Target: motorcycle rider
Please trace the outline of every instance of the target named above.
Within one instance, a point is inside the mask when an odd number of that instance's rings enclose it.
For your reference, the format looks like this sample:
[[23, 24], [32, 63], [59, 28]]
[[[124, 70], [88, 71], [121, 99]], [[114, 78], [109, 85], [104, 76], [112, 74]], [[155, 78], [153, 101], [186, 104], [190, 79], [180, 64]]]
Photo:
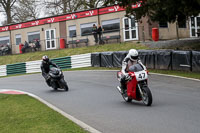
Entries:
[[146, 68], [142, 63], [140, 59], [138, 57], [138, 51], [134, 49], [130, 49], [127, 55], [124, 59], [122, 63], [122, 70], [121, 68], [122, 76], [120, 80], [121, 86], [120, 88], [119, 86], [117, 87], [120, 92], [123, 93], [125, 93], [123, 92], [127, 89], [126, 86], [126, 82], [131, 79], [131, 77], [127, 72], [129, 71], [129, 67], [135, 64], [140, 64], [144, 69], [145, 71], [146, 69]]
[[51, 83], [50, 80], [51, 82], [49, 74], [50, 69], [50, 65], [54, 66], [54, 67], [58, 68], [58, 66], [54, 63], [50, 61], [47, 55], [44, 55], [42, 58], [41, 68], [42, 74], [42, 75], [45, 79], [47, 84], [49, 85], [47, 86], [51, 86]]

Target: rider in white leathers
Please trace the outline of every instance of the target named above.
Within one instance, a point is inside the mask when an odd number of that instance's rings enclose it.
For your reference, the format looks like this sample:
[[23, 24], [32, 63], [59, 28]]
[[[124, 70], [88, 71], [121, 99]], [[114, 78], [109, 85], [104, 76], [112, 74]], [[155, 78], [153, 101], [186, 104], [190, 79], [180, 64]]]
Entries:
[[121, 68], [122, 76], [120, 82], [121, 83], [121, 87], [118, 87], [118, 88], [122, 94], [123, 93], [124, 93], [125, 88], [126, 90], [126, 85], [125, 83], [131, 78], [127, 72], [129, 71], [129, 67], [135, 64], [140, 64], [144, 69], [145, 71], [146, 69], [146, 68], [142, 63], [140, 59], [139, 61], [138, 55], [138, 51], [134, 49], [130, 49], [127, 55], [124, 59], [122, 63], [122, 70]]

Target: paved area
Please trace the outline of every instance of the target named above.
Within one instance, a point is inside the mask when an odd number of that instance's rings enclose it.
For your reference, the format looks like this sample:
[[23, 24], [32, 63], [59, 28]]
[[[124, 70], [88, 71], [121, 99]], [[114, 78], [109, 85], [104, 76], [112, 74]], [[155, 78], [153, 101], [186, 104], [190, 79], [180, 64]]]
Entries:
[[174, 46], [174, 45], [178, 47], [180, 47], [185, 44], [189, 44], [200, 43], [200, 38], [185, 38], [183, 39], [178, 39], [180, 40], [174, 39], [175, 40], [170, 40], [156, 41], [157, 42], [152, 41], [142, 42], [143, 44], [147, 45], [151, 48], [165, 48], [170, 46]]
[[25, 91], [35, 94], [71, 115], [104, 133], [196, 133], [200, 132], [200, 81], [195, 81], [170, 77], [154, 75], [149, 75], [149, 86], [151, 89], [153, 96], [153, 103], [151, 107], [147, 107], [139, 102], [125, 103], [116, 88], [118, 82], [116, 78], [116, 72], [110, 71], [78, 71], [72, 72], [63, 72], [70, 88], [69, 92], [61, 91], [54, 91], [45, 84], [44, 80], [40, 74], [27, 75], [16, 77], [1, 78], [0, 81], [1, 86], [0, 89], [13, 89]]

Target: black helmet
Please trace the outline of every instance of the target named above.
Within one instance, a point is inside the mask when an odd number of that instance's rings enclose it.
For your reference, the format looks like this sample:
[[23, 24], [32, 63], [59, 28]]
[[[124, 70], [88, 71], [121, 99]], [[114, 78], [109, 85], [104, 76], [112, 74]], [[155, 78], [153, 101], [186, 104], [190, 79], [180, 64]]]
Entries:
[[44, 55], [42, 58], [42, 59], [44, 63], [48, 63], [49, 61], [49, 59], [47, 55]]

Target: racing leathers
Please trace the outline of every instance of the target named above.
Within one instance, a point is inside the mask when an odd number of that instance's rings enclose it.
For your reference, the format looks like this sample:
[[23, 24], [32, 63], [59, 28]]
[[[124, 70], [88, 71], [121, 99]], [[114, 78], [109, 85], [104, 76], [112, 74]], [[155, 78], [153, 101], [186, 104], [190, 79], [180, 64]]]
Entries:
[[135, 64], [140, 64], [144, 69], [145, 71], [146, 69], [146, 67], [142, 64], [141, 60], [138, 59], [133, 61], [134, 60], [131, 60], [129, 56], [126, 56], [123, 61], [122, 64], [122, 69], [121, 70], [122, 74], [121, 81], [120, 79], [122, 93], [125, 93], [123, 92], [127, 89], [126, 86], [126, 82], [131, 78], [127, 72], [129, 71], [129, 67]]
[[50, 65], [54, 66], [54, 67], [58, 68], [58, 66], [54, 63], [50, 61], [46, 62], [47, 61], [42, 61], [41, 66], [42, 75], [45, 79], [47, 84], [50, 86], [51, 86], [50, 81], [49, 70], [50, 72]]

